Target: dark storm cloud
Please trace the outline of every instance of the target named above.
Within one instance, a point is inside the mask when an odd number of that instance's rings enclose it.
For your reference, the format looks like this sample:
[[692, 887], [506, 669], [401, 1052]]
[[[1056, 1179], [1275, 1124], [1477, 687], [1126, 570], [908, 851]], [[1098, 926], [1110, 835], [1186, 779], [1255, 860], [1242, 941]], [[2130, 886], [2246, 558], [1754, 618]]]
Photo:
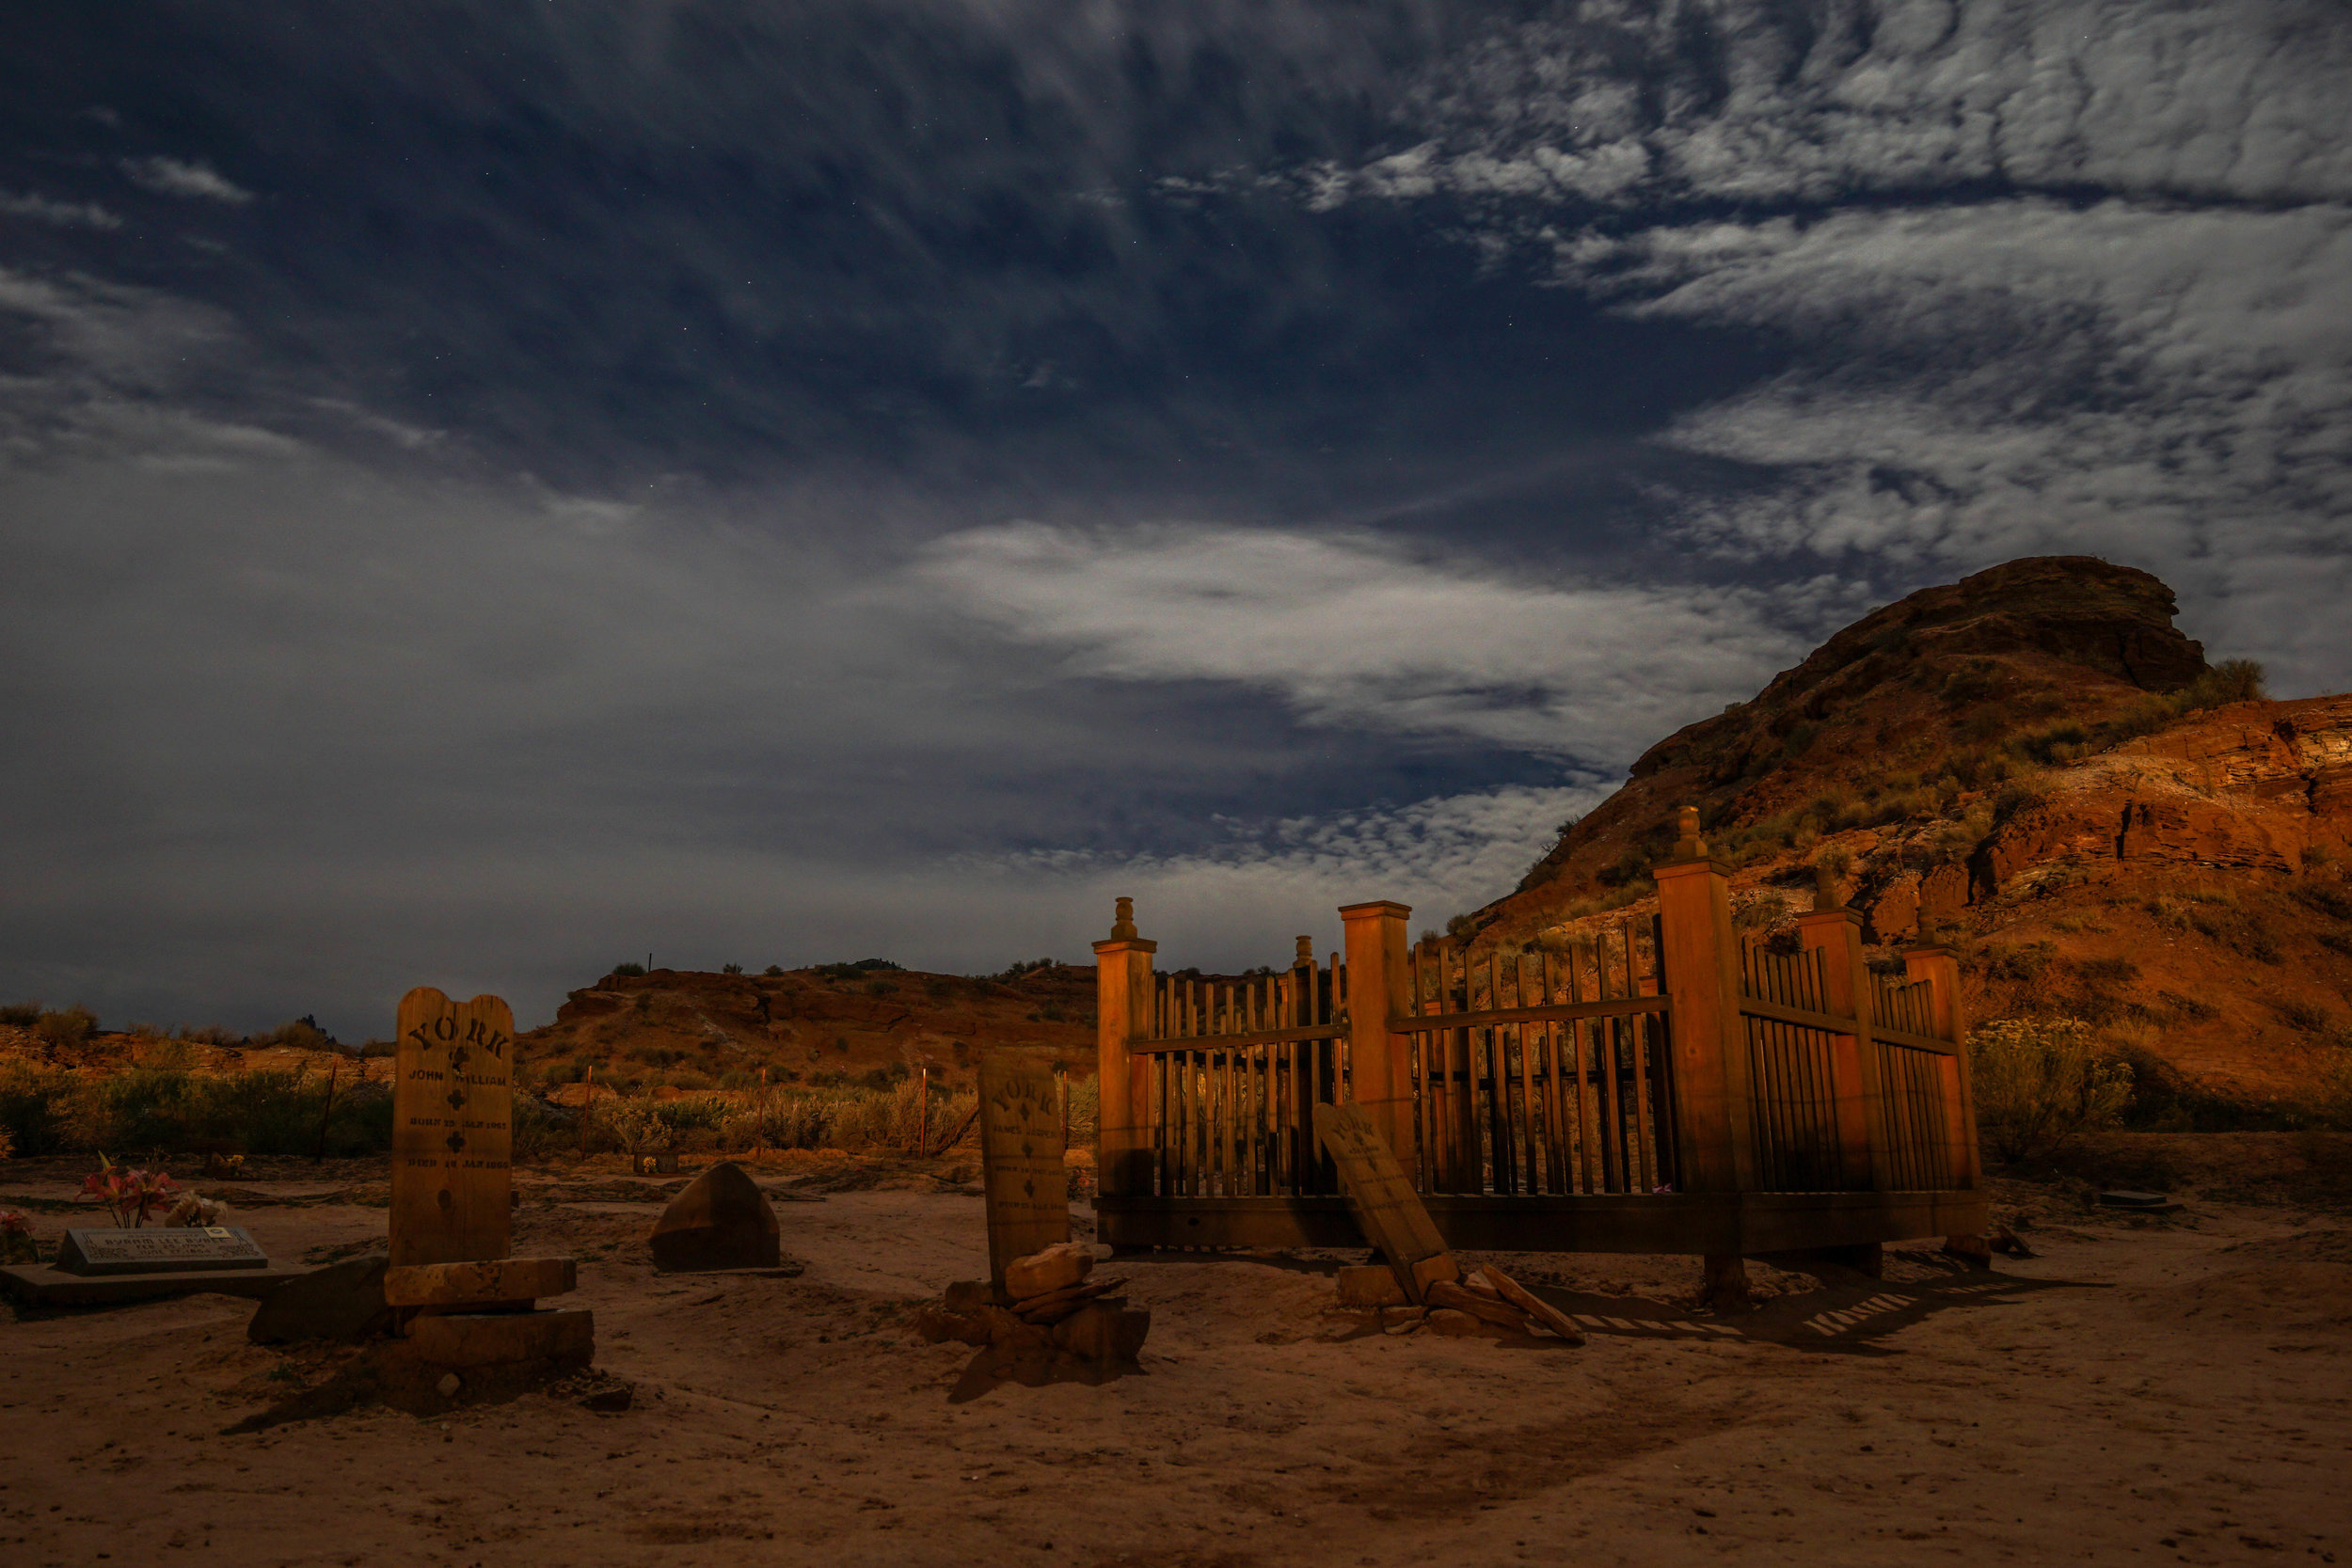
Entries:
[[1585, 4], [1573, 7], [930, 4], [21, 8], [0, 24], [0, 499], [12, 571], [0, 584], [0, 696], [34, 759], [2, 775], [0, 989], [251, 1023], [317, 1007], [358, 1033], [415, 979], [506, 990], [526, 1011], [644, 945], [690, 963], [892, 956], [971, 967], [1079, 945], [1112, 892], [1136, 892], [1180, 961], [1257, 962], [1348, 897], [1406, 896], [1437, 919], [1494, 895], [1649, 738], [1745, 694], [1874, 599], [2026, 549], [2091, 548], [2170, 574], [2216, 651], [2267, 656], [2297, 689], [2346, 683], [2333, 626], [2346, 568], [2346, 24], [2325, 6]]

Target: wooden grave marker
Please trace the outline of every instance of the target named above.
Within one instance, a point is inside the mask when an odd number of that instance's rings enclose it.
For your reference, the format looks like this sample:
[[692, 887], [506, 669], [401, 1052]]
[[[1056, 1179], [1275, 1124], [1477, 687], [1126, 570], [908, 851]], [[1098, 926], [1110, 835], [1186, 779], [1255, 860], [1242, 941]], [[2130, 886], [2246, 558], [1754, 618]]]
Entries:
[[1367, 1241], [1377, 1247], [1414, 1304], [1422, 1303], [1429, 1281], [1458, 1278], [1458, 1269], [1407, 1175], [1362, 1106], [1352, 1101], [1344, 1104], [1318, 1102], [1313, 1112], [1316, 1135], [1336, 1165], [1343, 1195]]
[[1002, 1290], [1007, 1266], [1018, 1259], [1070, 1239], [1065, 1149], [1053, 1061], [1047, 1054], [1001, 1050], [984, 1053], [977, 1076], [987, 1225], [992, 1285]]
[[513, 1018], [507, 1003], [488, 994], [459, 1004], [434, 988], [420, 987], [404, 996], [398, 1011], [389, 1235], [391, 1266], [499, 1259], [507, 1257], [510, 1245]]

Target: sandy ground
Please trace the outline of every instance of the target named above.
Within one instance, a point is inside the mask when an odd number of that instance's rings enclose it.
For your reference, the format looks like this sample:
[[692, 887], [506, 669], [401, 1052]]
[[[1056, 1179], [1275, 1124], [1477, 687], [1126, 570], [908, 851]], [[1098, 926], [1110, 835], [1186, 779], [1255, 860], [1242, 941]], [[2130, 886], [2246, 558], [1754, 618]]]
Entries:
[[[336, 1353], [249, 1347], [250, 1304], [219, 1295], [0, 1323], [0, 1560], [12, 1568], [87, 1563], [1008, 1563], [1148, 1564], [1582, 1562], [1999, 1560], [2330, 1561], [2352, 1550], [2352, 1229], [2328, 1215], [2195, 1201], [2177, 1220], [2131, 1223], [2045, 1197], [2029, 1238], [2042, 1256], [1970, 1274], [1926, 1251], [1891, 1254], [1885, 1280], [1762, 1272], [1763, 1306], [1721, 1319], [1692, 1310], [1693, 1259], [1528, 1257], [1502, 1260], [1592, 1328], [1590, 1344], [1334, 1336], [1329, 1272], [1343, 1257], [1154, 1255], [1106, 1264], [1155, 1315], [1140, 1370], [1098, 1386], [992, 1382], [963, 1346], [922, 1344], [906, 1327], [909, 1307], [985, 1267], [979, 1200], [928, 1180], [777, 1205], [798, 1278], [657, 1276], [642, 1244], [655, 1212], [607, 1175], [532, 1188], [517, 1214], [517, 1252], [575, 1251], [598, 1330], [598, 1366], [635, 1384], [634, 1408], [601, 1416], [540, 1392], [422, 1418], [379, 1407], [224, 1434], [331, 1371]], [[280, 1258], [318, 1257], [382, 1235], [382, 1207], [254, 1203], [233, 1215]], [[277, 1199], [330, 1195], [358, 1173], [248, 1185]], [[64, 1196], [68, 1186], [0, 1173], [0, 1194]]]

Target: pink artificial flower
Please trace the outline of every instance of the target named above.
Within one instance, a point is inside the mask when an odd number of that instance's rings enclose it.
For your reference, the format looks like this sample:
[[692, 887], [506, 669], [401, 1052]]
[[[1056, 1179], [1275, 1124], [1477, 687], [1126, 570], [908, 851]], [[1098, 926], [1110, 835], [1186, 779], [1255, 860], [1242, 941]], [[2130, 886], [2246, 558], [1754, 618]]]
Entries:
[[30, 1236], [29, 1224], [23, 1213], [16, 1210], [0, 1211], [0, 1235], [12, 1239], [21, 1239]]

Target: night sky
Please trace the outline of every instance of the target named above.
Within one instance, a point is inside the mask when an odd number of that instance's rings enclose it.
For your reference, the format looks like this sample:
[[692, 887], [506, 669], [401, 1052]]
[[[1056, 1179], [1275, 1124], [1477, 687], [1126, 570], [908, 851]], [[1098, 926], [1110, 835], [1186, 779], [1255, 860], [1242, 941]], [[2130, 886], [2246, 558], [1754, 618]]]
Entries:
[[1655, 738], [1744, 696], [1875, 603], [2024, 553], [2090, 552], [2162, 574], [2210, 654], [2264, 659], [2280, 696], [2352, 688], [2352, 14], [2341, 3], [1343, 4], [1060, 0], [332, 6], [212, 3], [8, 7], [0, 45], [0, 998], [89, 1004], [112, 1025], [318, 1018], [348, 1040], [382, 1033], [409, 985], [505, 994], [528, 1025], [613, 963], [792, 965], [873, 956], [961, 972], [1048, 954], [1082, 962], [1125, 892], [1168, 966], [1281, 962], [1294, 931], [1337, 942], [1336, 903], [1399, 897], [1427, 925], [1497, 896]]

